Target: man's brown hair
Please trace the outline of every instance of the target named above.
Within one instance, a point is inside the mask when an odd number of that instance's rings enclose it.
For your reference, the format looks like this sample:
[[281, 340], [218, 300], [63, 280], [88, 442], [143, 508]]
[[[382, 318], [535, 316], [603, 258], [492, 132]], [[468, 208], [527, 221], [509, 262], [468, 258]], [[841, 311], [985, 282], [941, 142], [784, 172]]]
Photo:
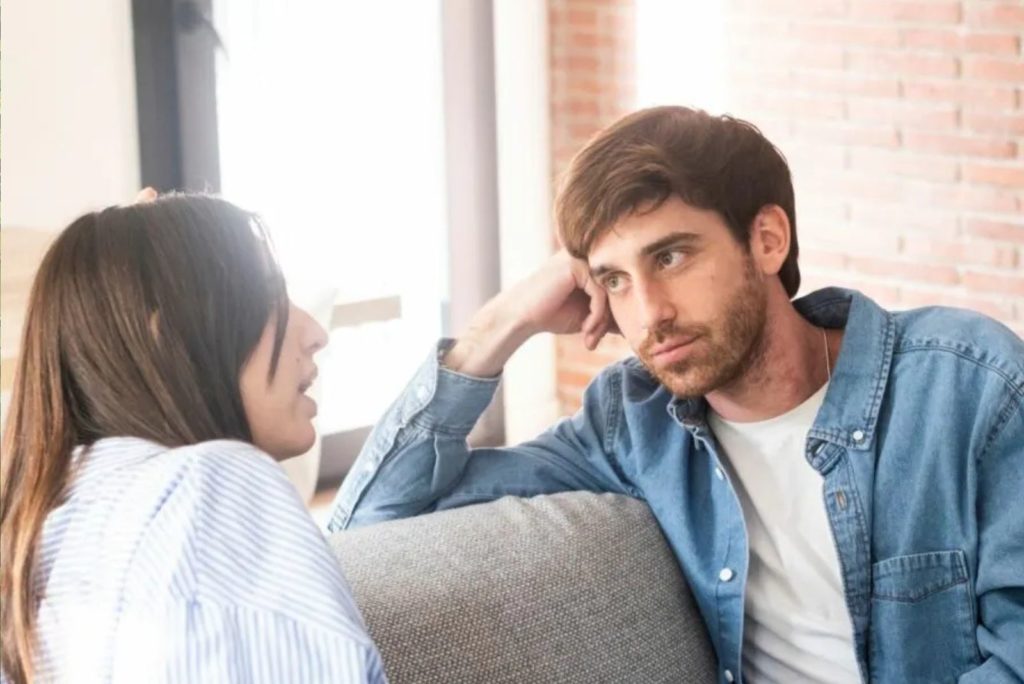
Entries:
[[736, 240], [747, 249], [752, 222], [763, 206], [778, 205], [787, 215], [791, 228], [791, 248], [778, 276], [790, 297], [798, 291], [800, 282], [793, 188], [789, 169], [783, 154], [751, 123], [728, 116], [713, 116], [705, 112], [675, 105], [641, 110], [627, 116], [600, 133], [579, 152], [571, 164], [556, 202], [556, 219], [561, 240], [571, 254], [585, 260], [595, 240], [625, 215], [655, 210], [672, 195], [697, 208], [717, 211]]

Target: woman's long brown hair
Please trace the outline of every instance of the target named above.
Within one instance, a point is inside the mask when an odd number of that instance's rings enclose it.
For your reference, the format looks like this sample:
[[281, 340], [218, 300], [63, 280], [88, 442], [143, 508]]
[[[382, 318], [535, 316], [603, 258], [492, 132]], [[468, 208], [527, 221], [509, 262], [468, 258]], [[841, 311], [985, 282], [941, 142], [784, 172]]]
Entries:
[[239, 391], [239, 375], [272, 315], [277, 313], [273, 375], [287, 320], [287, 294], [266, 234], [257, 218], [220, 199], [197, 195], [178, 195], [127, 207], [114, 207], [79, 218], [61, 233], [43, 259], [32, 287], [0, 464], [0, 666], [14, 683], [31, 682], [36, 644], [35, 621], [41, 594], [36, 569], [38, 543], [47, 514], [60, 504], [73, 475], [73, 450], [109, 436], [135, 436], [173, 447], [214, 439], [252, 440]]

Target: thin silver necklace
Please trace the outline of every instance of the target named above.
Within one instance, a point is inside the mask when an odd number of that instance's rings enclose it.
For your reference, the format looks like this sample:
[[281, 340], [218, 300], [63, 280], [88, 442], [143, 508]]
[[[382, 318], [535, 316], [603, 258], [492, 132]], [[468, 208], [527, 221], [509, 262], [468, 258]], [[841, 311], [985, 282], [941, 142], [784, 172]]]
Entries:
[[827, 377], [828, 382], [832, 381], [831, 380], [831, 371], [830, 350], [829, 343], [826, 331], [824, 328], [821, 328], [822, 335], [824, 342]]

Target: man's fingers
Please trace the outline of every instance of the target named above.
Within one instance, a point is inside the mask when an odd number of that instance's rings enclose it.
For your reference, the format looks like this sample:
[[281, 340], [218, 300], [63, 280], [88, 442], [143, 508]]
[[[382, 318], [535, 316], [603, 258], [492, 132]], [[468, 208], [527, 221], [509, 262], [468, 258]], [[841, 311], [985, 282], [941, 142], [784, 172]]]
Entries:
[[612, 317], [608, 303], [607, 293], [601, 285], [591, 277], [586, 261], [579, 259], [572, 259], [571, 270], [578, 289], [583, 291], [589, 299], [587, 314], [580, 326], [580, 330], [583, 334], [584, 342], [588, 349], [594, 349], [605, 334], [611, 331], [618, 333], [618, 329]]
[[588, 277], [583, 289], [590, 298], [588, 315], [583, 324], [582, 328], [586, 347], [592, 350], [596, 347], [600, 340], [607, 332], [612, 322], [607, 300], [607, 294], [603, 288], [592, 279]]
[[585, 345], [589, 350], [595, 350], [602, 338], [607, 334], [608, 328], [608, 319], [604, 318], [594, 330], [585, 335], [584, 339]]
[[588, 280], [583, 287], [584, 291], [589, 297], [589, 312], [582, 326], [583, 331], [588, 333], [594, 330], [603, 323], [604, 319], [608, 317], [606, 292], [592, 280]]
[[153, 187], [146, 187], [137, 194], [135, 198], [135, 203], [146, 203], [157, 199], [158, 193]]

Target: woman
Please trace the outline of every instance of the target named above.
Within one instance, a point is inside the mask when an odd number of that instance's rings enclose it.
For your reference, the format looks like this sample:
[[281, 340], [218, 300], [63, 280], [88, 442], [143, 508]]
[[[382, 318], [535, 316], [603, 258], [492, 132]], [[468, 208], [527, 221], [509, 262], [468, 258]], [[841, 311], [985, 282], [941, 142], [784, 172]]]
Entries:
[[288, 300], [285, 284], [258, 218], [213, 197], [179, 195], [82, 216], [61, 234], [45, 256], [34, 283], [4, 442], [0, 487], [0, 554], [2, 670], [10, 682], [34, 681], [384, 681], [381, 664], [345, 582], [325, 542], [275, 461], [306, 452], [314, 440], [315, 403], [304, 395], [317, 373], [312, 357], [327, 342], [324, 330]]

